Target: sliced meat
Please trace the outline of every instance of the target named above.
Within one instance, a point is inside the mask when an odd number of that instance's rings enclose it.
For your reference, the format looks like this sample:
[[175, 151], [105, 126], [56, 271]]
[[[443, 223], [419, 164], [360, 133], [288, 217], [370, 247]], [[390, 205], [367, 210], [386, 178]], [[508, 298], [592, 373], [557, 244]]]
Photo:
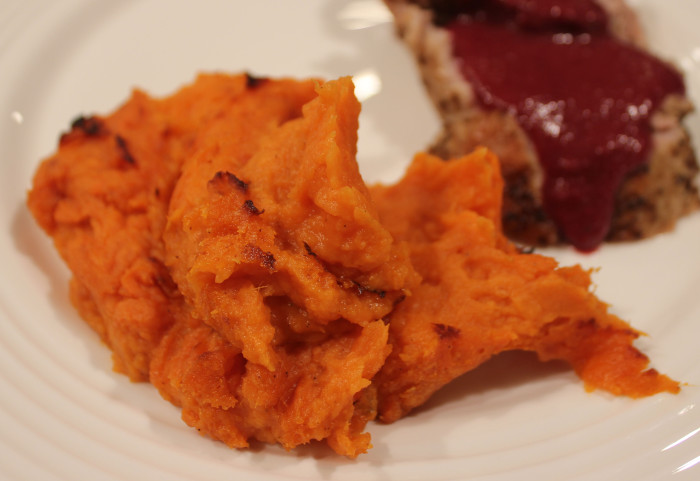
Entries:
[[[499, 156], [505, 181], [503, 222], [506, 233], [513, 239], [536, 245], [558, 244], [568, 239], [562, 232], [562, 225], [553, 218], [552, 201], [548, 206], [542, 195], [547, 182], [542, 158], [533, 140], [511, 109], [487, 108], [478, 97], [474, 84], [466, 79], [460, 68], [460, 60], [454, 59], [451, 32], [443, 25], [463, 3], [447, 1], [393, 1], [387, 2], [394, 15], [398, 34], [415, 56], [425, 86], [442, 119], [443, 129], [431, 148], [432, 153], [446, 159], [458, 157], [481, 145], [488, 147]], [[649, 117], [650, 139], [646, 157], [638, 166], [628, 169], [613, 192], [609, 205], [608, 221], [599, 237], [609, 240], [627, 240], [643, 238], [672, 229], [677, 220], [700, 206], [695, 178], [699, 169], [687, 132], [682, 124], [683, 117], [693, 109], [692, 103], [681, 93], [666, 96]], [[633, 11], [621, 0], [605, 0], [598, 3], [607, 14], [607, 29], [613, 37], [643, 50], [645, 43], [639, 23]], [[522, 3], [515, 0], [502, 1], [506, 5]], [[567, 236], [576, 245], [575, 233]], [[590, 250], [581, 242], [578, 247]]]

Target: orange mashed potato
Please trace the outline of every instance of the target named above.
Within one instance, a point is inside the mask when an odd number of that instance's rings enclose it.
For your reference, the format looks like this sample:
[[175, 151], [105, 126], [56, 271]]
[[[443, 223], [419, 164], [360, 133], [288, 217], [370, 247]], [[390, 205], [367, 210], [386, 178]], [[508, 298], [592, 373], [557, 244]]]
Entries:
[[500, 224], [502, 181], [496, 157], [484, 149], [448, 163], [419, 153], [400, 182], [393, 186], [365, 186], [355, 162], [359, 108], [349, 77], [327, 82], [206, 74], [168, 98], [154, 99], [139, 91], [111, 115], [78, 118], [61, 138], [58, 151], [39, 166], [28, 199], [28, 206], [72, 271], [71, 301], [113, 352], [114, 368], [136, 381], [152, 381], [164, 398], [181, 407], [184, 422], [232, 447], [247, 447], [252, 439], [290, 448], [322, 439], [337, 453], [354, 458], [372, 446], [365, 425], [373, 418], [392, 423], [427, 400], [438, 388], [504, 350], [534, 350], [542, 360], [561, 359], [569, 362], [588, 387], [634, 397], [678, 391], [678, 383], [647, 367], [649, 360], [632, 345], [639, 334], [592, 294], [589, 273], [578, 267], [559, 267], [553, 259], [520, 252], [504, 238]]

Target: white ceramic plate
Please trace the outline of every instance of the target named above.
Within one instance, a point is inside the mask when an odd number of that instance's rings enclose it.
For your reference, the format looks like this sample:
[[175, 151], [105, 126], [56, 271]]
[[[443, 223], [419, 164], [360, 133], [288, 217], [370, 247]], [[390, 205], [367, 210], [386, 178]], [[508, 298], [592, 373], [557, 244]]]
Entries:
[[[158, 0], [98, 2], [88, 0], [52, 1], [4, 0], [0, 6], [0, 207], [0, 270], [0, 480], [275, 480], [279, 479], [370, 480], [434, 480], [457, 479], [502, 480], [687, 480], [700, 478], [700, 473], [700, 358], [698, 347], [700, 336], [700, 215], [685, 219], [674, 233], [636, 244], [604, 247], [592, 255], [581, 256], [566, 248], [550, 252], [563, 262], [602, 267], [596, 278], [599, 296], [613, 304], [616, 312], [650, 335], [639, 343], [658, 369], [690, 384], [681, 393], [634, 401], [598, 393], [586, 393], [575, 375], [559, 365], [541, 365], [527, 355], [504, 355], [453, 383], [416, 414], [389, 426], [370, 424], [375, 448], [356, 461], [341, 459], [319, 446], [287, 452], [271, 445], [238, 452], [198, 435], [180, 421], [178, 409], [163, 401], [149, 384], [132, 384], [124, 377], [111, 372], [110, 354], [67, 302], [67, 271], [24, 207], [25, 192], [39, 159], [54, 150], [58, 135], [77, 114], [112, 111], [136, 85], [156, 95], [168, 94], [203, 70], [246, 71], [261, 75], [326, 76], [354, 75], [363, 104], [359, 150], [360, 166], [368, 181], [391, 181], [398, 178], [413, 153], [427, 145], [437, 130], [437, 120], [424, 95], [408, 52], [395, 40], [386, 10], [377, 0], [197, 1], [193, 2]], [[690, 94], [700, 100], [700, 4], [695, 0], [643, 0], [635, 1], [656, 50], [679, 63], [686, 72]], [[688, 120], [696, 141], [700, 138], [698, 118]]]

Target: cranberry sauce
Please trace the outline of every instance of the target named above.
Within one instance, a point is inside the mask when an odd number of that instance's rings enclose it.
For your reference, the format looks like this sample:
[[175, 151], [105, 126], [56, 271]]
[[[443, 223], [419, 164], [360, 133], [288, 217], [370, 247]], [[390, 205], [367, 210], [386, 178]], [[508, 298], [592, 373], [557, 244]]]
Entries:
[[683, 80], [676, 70], [645, 52], [616, 40], [608, 33], [605, 12], [590, 0], [492, 0], [462, 2], [459, 15], [453, 15], [445, 25], [453, 36], [453, 55], [460, 61], [462, 75], [472, 83], [482, 107], [510, 111], [529, 135], [538, 153], [544, 174], [543, 207], [565, 238], [581, 251], [592, 251], [604, 240], [610, 228], [616, 193], [626, 174], [647, 161], [651, 136], [650, 116], [664, 98], [671, 93], [684, 93]]

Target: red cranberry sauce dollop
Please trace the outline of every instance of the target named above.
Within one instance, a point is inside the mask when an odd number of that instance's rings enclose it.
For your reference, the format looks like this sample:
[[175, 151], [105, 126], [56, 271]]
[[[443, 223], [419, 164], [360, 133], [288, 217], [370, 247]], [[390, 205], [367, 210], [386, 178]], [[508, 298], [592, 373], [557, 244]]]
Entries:
[[674, 68], [642, 50], [617, 40], [608, 32], [606, 12], [592, 0], [465, 0], [451, 3], [458, 6], [458, 11], [439, 11], [435, 19], [451, 32], [454, 56], [459, 60], [462, 74], [474, 87], [477, 98], [483, 107], [504, 110], [513, 114], [531, 139], [540, 159], [544, 174], [542, 197], [545, 211], [568, 241], [581, 251], [593, 251], [608, 234], [613, 213], [615, 196], [626, 175], [648, 161], [651, 133], [650, 116], [665, 97], [672, 93], [684, 94], [684, 80]]

